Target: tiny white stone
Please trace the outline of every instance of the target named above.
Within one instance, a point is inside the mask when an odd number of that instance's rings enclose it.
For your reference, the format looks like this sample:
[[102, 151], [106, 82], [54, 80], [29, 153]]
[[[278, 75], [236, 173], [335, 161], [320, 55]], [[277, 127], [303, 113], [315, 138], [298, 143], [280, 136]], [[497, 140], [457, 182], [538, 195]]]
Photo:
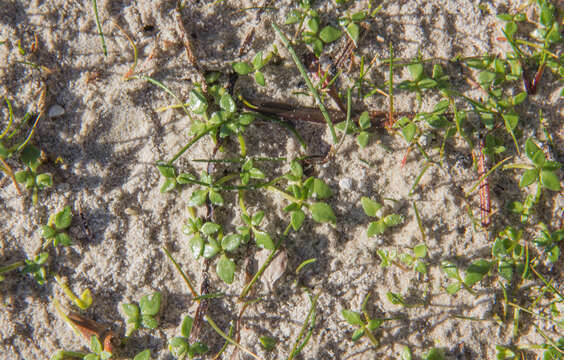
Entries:
[[63, 107], [59, 105], [54, 105], [52, 106], [51, 106], [48, 112], [48, 116], [51, 118], [53, 118], [61, 116], [65, 113], [65, 111]]
[[352, 189], [352, 179], [348, 178], [341, 178], [339, 181], [339, 186], [342, 190], [349, 191]]

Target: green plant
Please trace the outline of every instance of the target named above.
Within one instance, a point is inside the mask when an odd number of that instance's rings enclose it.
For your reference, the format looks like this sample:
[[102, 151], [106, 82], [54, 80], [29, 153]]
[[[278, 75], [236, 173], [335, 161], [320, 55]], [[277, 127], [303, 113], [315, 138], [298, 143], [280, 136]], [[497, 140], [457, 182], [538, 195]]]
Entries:
[[360, 28], [359, 24], [366, 19], [367, 15], [365, 11], [361, 11], [350, 15], [343, 17], [339, 19], [339, 25], [343, 28], [345, 32], [350, 38], [353, 42], [355, 46], [358, 46], [358, 42], [360, 33]]
[[[423, 259], [427, 256], [427, 248], [425, 244], [418, 244], [412, 249], [413, 254], [407, 253], [408, 252], [399, 254], [396, 250], [388, 251], [378, 249], [377, 254], [381, 261], [381, 266], [385, 268], [393, 264], [399, 265], [402, 264], [422, 274], [427, 273], [427, 266]], [[396, 262], [396, 258], [398, 258], [400, 262], [399, 264]]]
[[394, 214], [382, 215], [381, 211], [383, 207], [383, 205], [367, 197], [362, 197], [361, 201], [363, 209], [365, 214], [371, 217], [376, 217], [379, 219], [370, 223], [367, 230], [367, 236], [370, 237], [383, 234], [387, 228], [396, 226], [403, 222], [403, 217], [398, 214]]
[[265, 79], [264, 74], [261, 70], [270, 60], [274, 54], [273, 52], [269, 52], [263, 59], [263, 51], [259, 51], [255, 56], [250, 64], [243, 62], [236, 62], [232, 64], [234, 71], [240, 75], [247, 75], [252, 72], [254, 74], [254, 78], [257, 84], [261, 86], [265, 86]]
[[548, 254], [548, 259], [553, 263], [557, 263], [560, 253], [559, 242], [564, 239], [564, 228], [550, 233], [548, 227], [543, 223], [538, 224], [540, 232], [534, 240], [535, 244], [542, 249], [544, 253]]
[[[328, 25], [321, 28], [321, 22], [319, 14], [315, 10], [311, 9], [311, 2], [308, 0], [302, 0], [300, 3], [300, 7], [291, 11], [285, 22], [286, 25], [299, 23], [296, 33], [301, 31], [303, 24], [305, 24], [306, 28], [302, 35], [302, 40], [307, 44], [311, 46], [315, 55], [319, 57], [323, 50], [323, 45], [329, 43], [333, 42], [340, 38], [342, 34], [340, 30]], [[354, 30], [351, 26], [351, 29], [354, 35]]]
[[[358, 127], [354, 122], [350, 122], [347, 130], [347, 134], [357, 134], [356, 140], [360, 147], [363, 148], [367, 146], [370, 140], [371, 134], [367, 130], [371, 128], [372, 126], [370, 119], [369, 113], [365, 111], [359, 116], [358, 121]], [[335, 125], [335, 128], [340, 131], [344, 131], [346, 126], [346, 120]]]
[[159, 310], [162, 296], [160, 292], [154, 292], [151, 294], [146, 294], [140, 299], [139, 304], [134, 303], [122, 304], [122, 309], [127, 317], [128, 329], [126, 335], [128, 337], [141, 326], [142, 326], [148, 329], [153, 329], [158, 326], [158, 322], [155, 317]]
[[330, 206], [325, 202], [310, 202], [314, 199], [324, 200], [332, 196], [332, 192], [328, 185], [322, 180], [313, 177], [309, 177], [304, 180], [303, 167], [295, 160], [290, 163], [290, 170], [284, 177], [289, 181], [285, 192], [281, 191], [271, 186], [268, 188], [277, 191], [292, 203], [285, 207], [283, 211], [291, 213], [291, 226], [296, 231], [300, 229], [306, 216], [302, 208], [308, 208], [311, 213], [312, 217], [316, 222], [325, 223], [336, 224], [336, 217]]
[[441, 269], [447, 277], [455, 281], [447, 286], [445, 290], [450, 294], [453, 295], [463, 288], [473, 295], [476, 295], [472, 289], [472, 286], [483, 279], [489, 272], [492, 266], [491, 262], [484, 260], [477, 260], [471, 263], [466, 270], [464, 280], [461, 276], [458, 268], [453, 262], [445, 260], [441, 264]]
[[91, 353], [85, 355], [83, 359], [86, 360], [106, 360], [111, 358], [113, 354], [109, 352], [104, 350], [102, 345], [98, 337], [94, 335], [91, 338], [91, 342], [90, 347]]
[[190, 360], [197, 355], [202, 355], [209, 351], [208, 347], [204, 343], [198, 342], [191, 344], [189, 342], [190, 335], [192, 330], [194, 319], [187, 315], [184, 319], [181, 326], [181, 337], [175, 337], [170, 340], [169, 345], [169, 350], [175, 359], [185, 359], [187, 355]]
[[70, 227], [72, 219], [72, 213], [70, 207], [66, 206], [60, 211], [50, 215], [47, 225], [42, 226], [40, 230], [41, 231], [41, 235], [46, 241], [44, 247], [48, 244], [49, 241], [52, 241], [55, 247], [59, 245], [66, 246], [70, 246], [72, 243], [70, 237], [64, 230]]
[[366, 306], [369, 298], [369, 293], [365, 298], [361, 307], [362, 313], [357, 312], [345, 309], [342, 310], [341, 313], [345, 321], [349, 324], [357, 327], [352, 336], [351, 339], [355, 342], [365, 336], [369, 339], [373, 346], [378, 347], [379, 343], [373, 332], [381, 326], [387, 319], [371, 318], [366, 310]]
[[526, 250], [525, 246], [521, 244], [522, 230], [518, 230], [512, 227], [508, 227], [500, 232], [496, 238], [492, 247], [492, 254], [497, 263], [498, 273], [503, 279], [511, 281], [515, 272], [525, 277], [526, 275]]
[[0, 267], [0, 282], [5, 279], [4, 273], [14, 270], [23, 266], [22, 273], [28, 273], [32, 274], [36, 281], [41, 285], [42, 285], [46, 282], [47, 272], [45, 268], [45, 264], [48, 258], [48, 252], [42, 252], [33, 259], [27, 259], [20, 261], [7, 265]]
[[275, 348], [277, 341], [277, 340], [271, 337], [265, 336], [261, 336], [259, 339], [259, 341], [262, 347], [267, 351], [271, 351]]
[[38, 197], [38, 190], [42, 190], [53, 185], [52, 175], [45, 173], [37, 174], [37, 169], [41, 163], [40, 159], [41, 151], [36, 147], [32, 145], [28, 145], [22, 150], [20, 158], [22, 162], [26, 165], [28, 169], [23, 171], [17, 172], [15, 176], [16, 181], [25, 185], [26, 188], [32, 190], [32, 203], [37, 205]]

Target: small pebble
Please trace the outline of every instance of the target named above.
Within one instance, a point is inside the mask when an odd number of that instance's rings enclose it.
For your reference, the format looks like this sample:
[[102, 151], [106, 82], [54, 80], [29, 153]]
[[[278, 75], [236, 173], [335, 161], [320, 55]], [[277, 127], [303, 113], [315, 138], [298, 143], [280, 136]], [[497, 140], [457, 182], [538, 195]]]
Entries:
[[63, 107], [59, 105], [54, 105], [52, 106], [51, 106], [48, 112], [48, 116], [51, 118], [53, 118], [61, 116], [65, 113], [65, 111]]

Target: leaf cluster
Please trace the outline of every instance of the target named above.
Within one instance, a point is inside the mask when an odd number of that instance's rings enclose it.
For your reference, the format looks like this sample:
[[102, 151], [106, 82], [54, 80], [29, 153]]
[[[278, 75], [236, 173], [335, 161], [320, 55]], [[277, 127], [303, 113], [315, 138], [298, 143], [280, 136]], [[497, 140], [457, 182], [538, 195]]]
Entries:
[[194, 319], [188, 315], [184, 319], [181, 326], [181, 336], [172, 338], [169, 342], [169, 350], [175, 359], [185, 359], [186, 356], [190, 359], [197, 355], [202, 355], [209, 351], [208, 347], [204, 343], [198, 342], [191, 344], [189, 342], [190, 335], [192, 330], [193, 326]]
[[154, 293], [144, 295], [140, 300], [138, 304], [134, 303], [122, 304], [122, 309], [127, 317], [128, 329], [126, 335], [127, 338], [136, 330], [142, 326], [148, 329], [153, 329], [158, 326], [158, 322], [155, 317], [159, 310], [161, 303], [162, 296], [160, 292], [152, 292]]
[[65, 206], [62, 210], [56, 213], [52, 214], [49, 218], [47, 225], [42, 226], [40, 230], [42, 237], [48, 241], [53, 241], [53, 246], [70, 246], [72, 242], [69, 235], [63, 230], [69, 228], [72, 221], [72, 214], [71, 210], [69, 206]]

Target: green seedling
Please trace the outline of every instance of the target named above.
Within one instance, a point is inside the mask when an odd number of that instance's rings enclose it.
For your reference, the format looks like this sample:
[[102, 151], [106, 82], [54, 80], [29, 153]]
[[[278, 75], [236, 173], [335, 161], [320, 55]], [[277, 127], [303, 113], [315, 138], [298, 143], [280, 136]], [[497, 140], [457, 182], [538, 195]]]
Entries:
[[403, 307], [409, 307], [404, 297], [400, 294], [391, 292], [387, 292], [386, 295], [388, 301], [394, 305], [399, 305]]
[[540, 232], [537, 236], [534, 241], [536, 245], [542, 249], [545, 254], [547, 254], [549, 260], [553, 263], [557, 263], [560, 253], [559, 242], [564, 239], [564, 229], [557, 230], [551, 233], [548, 228], [544, 223], [539, 223]]
[[[350, 122], [347, 129], [347, 134], [357, 134], [356, 140], [360, 147], [363, 148], [367, 146], [370, 140], [372, 134], [366, 131], [372, 127], [370, 119], [369, 113], [365, 111], [362, 113], [358, 119], [358, 127], [354, 122]], [[346, 126], [347, 126], [345, 121], [335, 124], [335, 128], [340, 131], [344, 131]]]
[[113, 354], [109, 352], [104, 350], [99, 338], [95, 335], [92, 335], [91, 340], [90, 348], [91, 352], [85, 356], [84, 356], [83, 360], [106, 360], [111, 358]]
[[477, 260], [472, 262], [465, 272], [466, 274], [464, 280], [461, 276], [459, 270], [453, 262], [444, 260], [441, 264], [441, 270], [445, 273], [447, 277], [455, 281], [447, 286], [445, 290], [452, 295], [456, 294], [461, 288], [463, 288], [473, 295], [476, 293], [472, 290], [472, 286], [483, 279], [489, 272], [492, 266], [491, 262], [484, 260]]
[[266, 232], [260, 229], [259, 227], [263, 220], [265, 215], [264, 211], [259, 211], [252, 215], [248, 214], [246, 208], [242, 216], [242, 220], [244, 221], [245, 225], [237, 228], [243, 239], [247, 239], [252, 232], [252, 234], [256, 243], [259, 248], [264, 248], [269, 250], [273, 250], [275, 246], [273, 241], [270, 235]]
[[[206, 189], [202, 189], [194, 191], [190, 197], [189, 201], [188, 206], [200, 206], [204, 204], [208, 198], [211, 203], [217, 206], [223, 205], [224, 199], [214, 186], [213, 178], [207, 172], [202, 172], [200, 176], [200, 183], [207, 187]], [[188, 182], [189, 174], [181, 174], [183, 181]], [[191, 179], [194, 179], [192, 175]]]
[[55, 278], [56, 281], [62, 289], [65, 294], [70, 300], [74, 302], [76, 306], [83, 310], [87, 309], [91, 305], [93, 300], [91, 293], [89, 289], [85, 289], [79, 297], [74, 294], [67, 284], [63, 279], [56, 275]]
[[72, 213], [70, 207], [66, 206], [64, 209], [56, 213], [52, 214], [49, 218], [47, 225], [42, 226], [40, 230], [41, 236], [45, 239], [44, 248], [47, 246], [50, 241], [52, 241], [54, 246], [70, 246], [72, 243], [70, 237], [64, 230], [69, 229], [72, 219]]
[[269, 52], [263, 59], [263, 51], [259, 51], [255, 56], [250, 64], [245, 62], [236, 62], [232, 64], [234, 71], [240, 75], [247, 75], [253, 72], [256, 83], [261, 86], [265, 86], [265, 79], [264, 74], [261, 70], [270, 60], [274, 54], [273, 52]]
[[421, 106], [423, 90], [424, 91], [429, 89], [438, 88], [440, 84], [442, 88], [447, 84], [448, 76], [444, 74], [440, 65], [435, 65], [432, 76], [431, 78], [425, 73], [423, 64], [420, 61], [407, 65], [408, 70], [412, 79], [410, 80], [406, 80], [397, 85], [400, 90], [401, 89], [416, 92], [419, 107]]
[[285, 192], [271, 186], [267, 188], [279, 193], [292, 203], [285, 207], [283, 211], [291, 213], [291, 226], [296, 231], [300, 229], [306, 217], [306, 215], [303, 209], [308, 208], [314, 220], [320, 223], [328, 223], [335, 225], [337, 219], [331, 207], [325, 202], [310, 202], [314, 199], [324, 200], [332, 196], [332, 192], [329, 187], [323, 180], [311, 177], [304, 180], [303, 168], [296, 159], [290, 163], [290, 171], [284, 176], [288, 181], [288, 185]]
[[314, 54], [319, 57], [323, 51], [323, 46], [339, 39], [342, 35], [341, 31], [334, 27], [328, 25], [321, 28], [319, 15], [315, 11], [311, 10], [306, 23], [306, 28], [302, 35], [302, 40], [307, 44], [311, 46]]
[[264, 172], [258, 168], [254, 166], [253, 159], [247, 159], [243, 164], [241, 168], [240, 176], [242, 185], [248, 185], [251, 178], [252, 179], [256, 179], [260, 180], [265, 179], [266, 176]]
[[127, 317], [128, 329], [126, 335], [127, 338], [136, 330], [142, 326], [148, 329], [153, 329], [158, 326], [158, 322], [155, 317], [159, 310], [162, 296], [160, 292], [153, 292], [155, 293], [144, 295], [141, 299], [138, 304], [134, 303], [126, 304], [122, 304], [122, 309]]
[[4, 266], [0, 267], [0, 282], [5, 279], [4, 273], [17, 269], [23, 266], [22, 273], [26, 274], [27, 273], [33, 274], [33, 276], [38, 283], [38, 284], [42, 285], [46, 282], [47, 272], [45, 268], [45, 264], [48, 258], [48, 252], [42, 252], [33, 259], [27, 259], [20, 261]]
[[345, 32], [353, 42], [355, 46], [358, 46], [358, 42], [360, 34], [360, 28], [359, 23], [363, 22], [366, 19], [367, 15], [365, 11], [361, 11], [345, 17], [339, 19], [339, 25], [343, 28]]
[[527, 266], [527, 254], [525, 246], [521, 244], [522, 230], [517, 230], [512, 227], [508, 227], [500, 232], [496, 238], [492, 247], [492, 255], [497, 262], [497, 267], [499, 275], [504, 279], [510, 281], [515, 273], [519, 274], [524, 278], [528, 276], [526, 268]]
[[432, 348], [426, 353], [422, 356], [422, 360], [445, 360], [445, 356], [444, 349], [440, 348]]
[[136, 355], [133, 359], [134, 360], [150, 360], [151, 358], [151, 354], [149, 349], [145, 349], [137, 354]]
[[[385, 268], [390, 266], [393, 264], [397, 265], [403, 268], [403, 265], [412, 269], [422, 274], [427, 274], [427, 266], [423, 259], [427, 256], [427, 248], [425, 244], [417, 244], [413, 249], [413, 254], [407, 253], [398, 254], [396, 250], [388, 251], [378, 249], [377, 254], [381, 261], [381, 266]], [[399, 258], [399, 263], [395, 260]]]
[[366, 310], [366, 306], [370, 295], [368, 294], [365, 298], [361, 307], [362, 313], [344, 309], [341, 313], [345, 321], [349, 324], [357, 327], [351, 338], [354, 342], [360, 340], [363, 336], [367, 337], [374, 347], [379, 347], [379, 342], [376, 338], [373, 332], [379, 328], [387, 319], [371, 318]]
[[194, 319], [187, 315], [184, 319], [181, 326], [181, 337], [175, 337], [170, 340], [169, 345], [169, 350], [175, 359], [184, 359], [187, 357], [190, 359], [197, 355], [202, 355], [209, 351], [208, 347], [204, 344], [200, 342], [195, 342], [192, 344], [189, 343], [190, 335], [192, 330]]
[[536, 190], [535, 194], [529, 194], [523, 203], [517, 201], [510, 203], [508, 207], [510, 211], [520, 215], [522, 223], [525, 223], [533, 211], [534, 206], [539, 202], [542, 193], [542, 189], [547, 189], [553, 191], [561, 191], [560, 181], [555, 171], [561, 167], [561, 164], [555, 161], [549, 161], [542, 150], [532, 139], [528, 139], [525, 144], [525, 152], [532, 164], [517, 164], [517, 163], [505, 165], [503, 169], [511, 169], [516, 168], [525, 170], [521, 178], [519, 185], [521, 187], [526, 187], [536, 183]]
[[26, 165], [28, 169], [23, 171], [18, 172], [15, 174], [15, 178], [18, 183], [22, 183], [28, 189], [32, 190], [32, 203], [36, 206], [38, 199], [38, 190], [42, 190], [53, 185], [52, 176], [48, 173], [37, 173], [37, 169], [41, 163], [40, 159], [41, 151], [36, 147], [32, 145], [28, 145], [22, 150], [20, 158], [22, 162]]
[[403, 222], [403, 217], [398, 214], [393, 214], [383, 215], [382, 212], [383, 205], [367, 197], [362, 197], [361, 201], [363, 209], [366, 215], [372, 217], [376, 217], [379, 219], [370, 223], [367, 230], [367, 236], [370, 237], [383, 234], [386, 230], [388, 228], [396, 226]]
[[272, 351], [275, 347], [277, 342], [274, 338], [266, 336], [261, 336], [259, 339], [259, 341], [262, 347], [268, 352]]
[[221, 255], [216, 265], [216, 272], [223, 281], [229, 284], [233, 282], [236, 267], [235, 262], [226, 255], [226, 252], [234, 252], [242, 243], [246, 243], [249, 238], [249, 233], [245, 232], [223, 235], [222, 225], [211, 222], [203, 222], [200, 217], [196, 217], [194, 209], [189, 207], [189, 211], [190, 215], [187, 223], [183, 229], [183, 233], [192, 237], [189, 242], [189, 246], [193, 254], [196, 259], [202, 256], [207, 259], [210, 259], [221, 253]]
[[517, 360], [521, 359], [521, 355], [509, 347], [498, 345], [495, 346], [496, 352], [496, 360]]

